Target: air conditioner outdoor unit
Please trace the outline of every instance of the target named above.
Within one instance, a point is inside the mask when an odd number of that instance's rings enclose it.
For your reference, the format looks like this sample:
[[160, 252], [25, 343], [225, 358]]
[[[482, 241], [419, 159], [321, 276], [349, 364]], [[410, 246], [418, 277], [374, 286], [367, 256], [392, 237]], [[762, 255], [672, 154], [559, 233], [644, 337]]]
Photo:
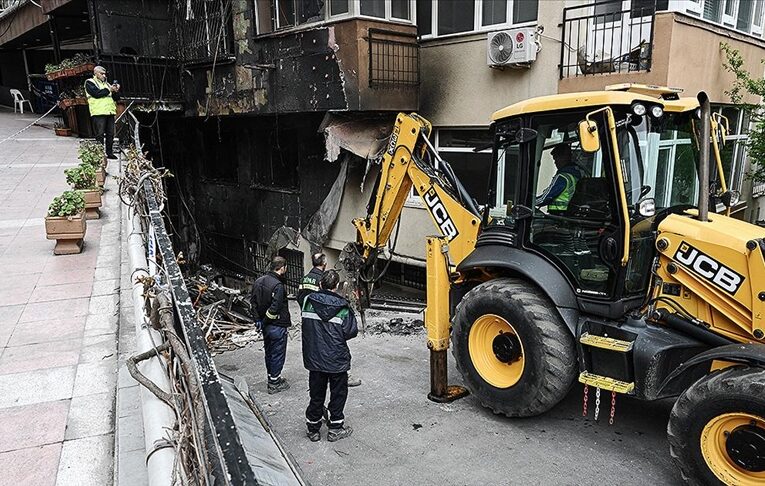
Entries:
[[527, 66], [536, 59], [538, 47], [536, 36], [537, 27], [526, 27], [489, 33], [487, 41], [487, 62], [490, 67], [520, 67]]

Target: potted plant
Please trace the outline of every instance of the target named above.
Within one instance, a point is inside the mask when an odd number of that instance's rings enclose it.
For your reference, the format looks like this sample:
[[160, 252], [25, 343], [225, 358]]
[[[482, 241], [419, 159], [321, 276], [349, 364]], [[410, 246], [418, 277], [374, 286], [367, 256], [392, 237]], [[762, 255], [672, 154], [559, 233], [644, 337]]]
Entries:
[[56, 239], [54, 250], [55, 255], [80, 253], [86, 231], [85, 202], [83, 194], [79, 191], [66, 191], [54, 198], [48, 209], [48, 213], [45, 219], [46, 239]]
[[67, 183], [71, 185], [73, 189], [81, 191], [85, 199], [86, 219], [100, 219], [100, 213], [99, 209], [102, 205], [101, 198], [101, 190], [96, 183], [96, 176], [94, 168], [88, 164], [81, 163], [79, 166], [65, 170], [66, 179]]
[[104, 165], [105, 156], [104, 151], [102, 146], [95, 141], [81, 141], [78, 151], [78, 157], [83, 164], [91, 165], [96, 170], [96, 182], [99, 187], [104, 187], [106, 173]]
[[67, 137], [71, 135], [71, 129], [64, 126], [63, 123], [59, 122], [55, 122], [54, 125], [54, 130], [56, 135], [59, 136], [65, 136]]

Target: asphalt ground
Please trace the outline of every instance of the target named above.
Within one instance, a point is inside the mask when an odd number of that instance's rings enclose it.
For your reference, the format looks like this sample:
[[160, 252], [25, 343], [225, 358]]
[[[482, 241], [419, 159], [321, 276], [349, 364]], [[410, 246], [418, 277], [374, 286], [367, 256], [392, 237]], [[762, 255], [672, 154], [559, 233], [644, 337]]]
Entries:
[[[480, 405], [476, 397], [470, 396], [449, 404], [436, 404], [426, 398], [429, 387], [429, 357], [424, 333], [416, 335], [366, 334], [349, 342], [353, 356], [352, 374], [362, 379], [362, 386], [350, 389], [345, 411], [347, 424], [355, 429], [350, 438], [332, 443], [326, 441], [326, 428], [322, 428], [322, 441], [313, 444], [305, 437], [304, 412], [308, 402], [308, 372], [303, 368], [299, 327], [293, 326], [283, 376], [291, 382], [291, 389], [275, 395], [267, 395], [262, 342], [214, 357], [220, 372], [245, 378], [276, 432], [302, 469], [305, 478], [313, 485], [586, 485], [594, 484], [649, 485], [683, 484], [670, 458], [665, 429], [673, 401], [644, 402], [617, 395], [614, 425], [609, 425], [610, 394], [603, 393], [599, 421], [593, 420], [594, 390], [590, 390], [589, 417], [582, 417], [582, 385], [576, 384], [566, 398], [548, 413], [535, 418], [511, 419], [497, 415]], [[449, 375], [451, 384], [462, 384], [450, 352], [449, 357]]]

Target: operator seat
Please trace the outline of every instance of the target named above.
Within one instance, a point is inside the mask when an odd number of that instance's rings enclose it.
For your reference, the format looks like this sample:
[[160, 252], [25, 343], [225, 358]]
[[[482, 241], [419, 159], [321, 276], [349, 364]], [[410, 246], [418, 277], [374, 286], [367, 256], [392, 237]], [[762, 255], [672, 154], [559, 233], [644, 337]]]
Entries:
[[611, 218], [610, 201], [611, 188], [607, 179], [603, 177], [584, 177], [579, 180], [574, 193], [568, 205], [566, 212], [566, 217], [596, 220], [608, 220]]

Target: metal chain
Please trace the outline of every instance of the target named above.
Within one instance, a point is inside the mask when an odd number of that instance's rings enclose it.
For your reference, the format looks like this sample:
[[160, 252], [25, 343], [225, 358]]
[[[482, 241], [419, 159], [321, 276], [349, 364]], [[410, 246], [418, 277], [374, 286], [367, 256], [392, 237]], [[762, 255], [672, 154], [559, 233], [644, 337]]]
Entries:
[[616, 398], [616, 392], [612, 390], [611, 405], [609, 421], [609, 425], [613, 425], [614, 421], [615, 412]]
[[600, 404], [600, 394], [601, 390], [598, 386], [596, 389], [596, 394], [594, 418], [597, 421], [599, 418]]
[[583, 399], [583, 407], [582, 416], [586, 417], [588, 414], [588, 397], [589, 391], [588, 386], [589, 385], [585, 384], [583, 394], [584, 392]]

